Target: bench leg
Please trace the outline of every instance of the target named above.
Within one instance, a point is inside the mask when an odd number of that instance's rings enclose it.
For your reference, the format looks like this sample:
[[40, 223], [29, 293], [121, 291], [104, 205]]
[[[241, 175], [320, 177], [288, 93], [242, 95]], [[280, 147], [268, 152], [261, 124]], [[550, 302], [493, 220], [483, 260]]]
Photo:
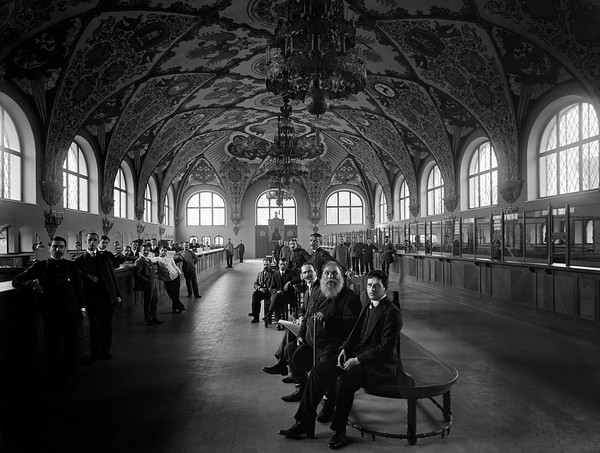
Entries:
[[445, 421], [448, 422], [452, 420], [451, 401], [451, 395], [449, 390], [448, 392], [444, 393], [443, 396], [443, 416]]
[[407, 440], [410, 445], [415, 445], [417, 441], [416, 432], [416, 417], [417, 399], [407, 399]]

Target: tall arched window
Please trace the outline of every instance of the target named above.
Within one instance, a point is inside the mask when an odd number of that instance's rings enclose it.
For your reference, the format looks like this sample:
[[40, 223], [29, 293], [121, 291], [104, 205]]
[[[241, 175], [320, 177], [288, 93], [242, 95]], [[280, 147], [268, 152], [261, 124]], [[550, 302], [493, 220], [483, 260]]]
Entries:
[[188, 200], [186, 208], [186, 217], [188, 226], [225, 226], [225, 203], [223, 198], [217, 193], [208, 191], [203, 191], [192, 195]]
[[498, 167], [495, 153], [489, 141], [476, 148], [469, 166], [469, 208], [476, 208], [498, 204]]
[[119, 168], [115, 180], [113, 193], [114, 201], [114, 216], [121, 218], [127, 218], [127, 186], [125, 176], [122, 168]]
[[361, 199], [356, 193], [345, 190], [341, 190], [333, 193], [329, 196], [326, 202], [326, 223], [332, 225], [363, 224], [363, 203]]
[[598, 117], [592, 105], [583, 101], [562, 110], [552, 117], [545, 129], [539, 152], [540, 194], [543, 197], [590, 190], [598, 188], [600, 179], [600, 137]]
[[65, 208], [82, 211], [88, 211], [89, 189], [89, 180], [87, 164], [81, 147], [74, 141], [70, 147], [63, 165], [63, 204]]
[[387, 218], [387, 214], [388, 210], [387, 205], [387, 200], [383, 192], [380, 194], [379, 201], [379, 222], [382, 223], [386, 223], [388, 219]]
[[168, 196], [169, 195], [165, 196], [163, 208], [164, 218], [163, 224], [168, 226], [169, 224], [170, 226], [170, 209], [169, 198]]
[[223, 236], [217, 235], [219, 236], [215, 236], [214, 241], [214, 245], [217, 246], [223, 246], [224, 244], [224, 240]]
[[276, 214], [279, 219], [283, 218], [286, 225], [296, 225], [296, 203], [293, 197], [287, 200], [282, 200], [281, 207], [276, 203], [279, 200], [267, 198], [267, 191], [257, 198], [256, 213], [256, 225], [268, 225], [268, 220], [274, 218]]
[[0, 105], [0, 198], [16, 200], [21, 200], [21, 176], [22, 172], [21, 165], [21, 145], [14, 120], [2, 105]]
[[148, 223], [152, 222], [152, 197], [150, 187], [151, 186], [147, 185], [144, 192], [144, 222]]
[[432, 169], [429, 175], [427, 183], [427, 215], [435, 215], [442, 214], [444, 209], [443, 206], [444, 191], [443, 186], [443, 179], [438, 166], [436, 164]]
[[410, 219], [410, 195], [406, 181], [401, 184], [399, 195], [399, 220], [406, 220]]

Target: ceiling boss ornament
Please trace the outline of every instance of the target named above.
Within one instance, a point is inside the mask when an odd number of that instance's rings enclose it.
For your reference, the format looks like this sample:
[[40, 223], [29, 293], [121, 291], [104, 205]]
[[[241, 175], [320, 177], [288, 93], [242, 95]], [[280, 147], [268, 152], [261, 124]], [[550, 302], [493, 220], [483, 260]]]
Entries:
[[353, 19], [348, 19], [348, 9], [342, 0], [287, 0], [285, 7], [285, 20], [279, 18], [271, 46], [267, 46], [266, 55], [267, 78], [266, 85], [268, 91], [295, 100], [304, 101], [310, 113], [319, 116], [327, 111], [331, 100], [343, 99], [366, 89], [367, 73], [362, 49], [355, 49], [356, 39], [356, 30]]

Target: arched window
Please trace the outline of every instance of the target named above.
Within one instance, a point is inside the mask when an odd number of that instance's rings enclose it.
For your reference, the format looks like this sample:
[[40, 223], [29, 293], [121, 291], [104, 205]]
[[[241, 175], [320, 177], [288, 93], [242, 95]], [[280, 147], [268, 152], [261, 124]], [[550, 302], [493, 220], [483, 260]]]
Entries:
[[387, 223], [387, 214], [388, 210], [387, 205], [387, 201], [385, 196], [382, 191], [380, 195], [379, 200], [379, 222], [382, 223]]
[[201, 245], [202, 247], [206, 246], [210, 246], [211, 244], [211, 237], [209, 236], [202, 236], [201, 241]]
[[539, 152], [540, 195], [544, 197], [589, 190], [598, 188], [600, 179], [600, 135], [598, 117], [592, 105], [581, 101], [564, 109], [555, 114], [548, 123], [544, 132]]
[[8, 252], [8, 227], [5, 227], [0, 229], [0, 254], [7, 254]]
[[151, 186], [147, 185], [144, 192], [144, 222], [148, 223], [152, 222], [152, 197], [150, 187]]
[[410, 219], [410, 195], [406, 181], [403, 181], [400, 188], [399, 197], [399, 220], [406, 220]]
[[21, 176], [22, 172], [21, 165], [21, 143], [19, 139], [15, 122], [11, 116], [4, 107], [0, 103], [0, 198], [16, 200], [21, 200]]
[[223, 198], [217, 193], [208, 191], [203, 191], [192, 195], [188, 200], [186, 210], [187, 226], [225, 226], [225, 203]]
[[79, 144], [73, 142], [70, 147], [63, 165], [63, 206], [68, 209], [83, 211], [88, 211], [89, 189], [89, 183], [88, 170], [84, 154]]
[[332, 225], [363, 224], [363, 203], [361, 199], [356, 193], [349, 191], [341, 190], [333, 193], [329, 196], [326, 202], [326, 223]]
[[282, 200], [281, 206], [277, 205], [278, 200], [276, 199], [267, 198], [267, 191], [257, 198], [256, 213], [256, 225], [268, 225], [268, 220], [276, 217], [284, 219], [284, 223], [288, 225], [296, 225], [296, 202], [294, 198], [287, 199]]
[[164, 206], [163, 204], [164, 212], [163, 210], [164, 215], [164, 219], [163, 224], [168, 226], [169, 224], [170, 226], [170, 211], [169, 196], [167, 195], [164, 200]]
[[114, 201], [114, 216], [121, 218], [127, 218], [127, 188], [126, 179], [122, 168], [119, 168], [115, 180], [113, 193]]
[[427, 183], [427, 215], [437, 215], [443, 213], [443, 199], [444, 197], [443, 180], [438, 166], [436, 164], [432, 169], [429, 175]]
[[486, 142], [477, 147], [474, 153], [469, 166], [469, 208], [476, 208], [498, 204], [498, 167], [495, 153], [490, 142]]
[[214, 245], [217, 246], [223, 246], [224, 244], [224, 240], [223, 236], [222, 236], [218, 235], [220, 236], [215, 236], [214, 241]]

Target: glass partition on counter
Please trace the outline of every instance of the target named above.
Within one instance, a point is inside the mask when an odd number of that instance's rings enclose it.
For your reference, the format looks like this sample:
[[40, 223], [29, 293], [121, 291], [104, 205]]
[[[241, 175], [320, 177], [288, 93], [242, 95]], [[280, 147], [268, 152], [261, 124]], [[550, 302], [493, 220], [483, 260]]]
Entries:
[[600, 267], [600, 206], [596, 205], [586, 206], [572, 207], [569, 212], [569, 265], [592, 267]]
[[503, 256], [505, 260], [512, 261], [523, 261], [523, 233], [524, 215], [517, 213], [504, 213], [503, 239], [504, 251]]
[[475, 252], [475, 218], [465, 218], [461, 220], [461, 248], [462, 246], [461, 255], [464, 256], [474, 256]]
[[548, 262], [548, 234], [547, 230], [548, 214], [548, 210], [542, 211], [525, 212], [525, 261], [532, 262]]
[[430, 223], [431, 233], [431, 254], [436, 255], [442, 255], [443, 237], [443, 230], [441, 221], [434, 221]]
[[475, 257], [489, 259], [491, 255], [491, 217], [475, 217]]

